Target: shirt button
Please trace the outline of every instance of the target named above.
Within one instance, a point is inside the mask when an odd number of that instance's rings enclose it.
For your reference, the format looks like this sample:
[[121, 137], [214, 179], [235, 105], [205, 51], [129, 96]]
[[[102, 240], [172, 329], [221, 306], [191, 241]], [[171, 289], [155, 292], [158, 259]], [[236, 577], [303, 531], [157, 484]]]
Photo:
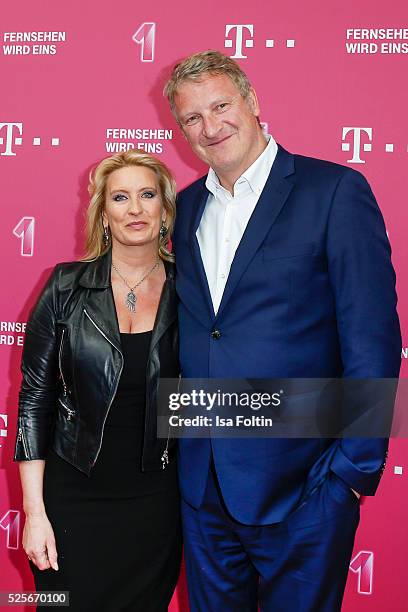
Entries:
[[221, 332], [217, 329], [216, 329], [211, 332], [211, 337], [215, 340], [217, 340], [221, 338]]
[[225, 274], [221, 274], [220, 277], [223, 279], [225, 279], [226, 275]]

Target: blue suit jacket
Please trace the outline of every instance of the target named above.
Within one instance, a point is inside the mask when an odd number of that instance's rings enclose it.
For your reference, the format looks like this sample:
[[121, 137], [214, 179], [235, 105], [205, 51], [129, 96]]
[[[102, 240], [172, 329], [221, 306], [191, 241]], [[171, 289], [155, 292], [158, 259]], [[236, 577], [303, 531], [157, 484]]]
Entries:
[[[177, 263], [177, 289], [179, 297], [180, 349], [182, 376], [192, 378], [356, 377], [398, 377], [400, 367], [401, 337], [396, 309], [395, 276], [390, 257], [390, 248], [380, 211], [365, 177], [349, 167], [292, 154], [280, 147], [273, 167], [235, 255], [217, 317], [214, 313], [196, 234], [208, 195], [203, 177], [179, 194], [174, 245]], [[324, 439], [217, 439], [180, 439], [180, 478], [182, 495], [191, 506], [198, 507], [203, 497], [212, 449], [217, 474], [225, 502], [231, 514], [244, 524], [266, 524], [280, 521], [297, 505], [302, 494], [315, 486], [332, 470], [352, 487], [366, 495], [375, 494], [385, 462], [388, 441], [375, 439], [328, 440]], [[212, 339], [211, 332], [216, 328], [222, 333], [220, 339]]]

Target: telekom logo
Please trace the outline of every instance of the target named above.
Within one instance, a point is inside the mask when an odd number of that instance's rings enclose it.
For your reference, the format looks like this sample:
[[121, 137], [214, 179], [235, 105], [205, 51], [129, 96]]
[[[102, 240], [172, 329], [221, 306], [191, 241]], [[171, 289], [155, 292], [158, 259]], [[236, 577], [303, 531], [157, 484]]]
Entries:
[[[254, 24], [227, 24], [225, 27], [225, 39], [224, 44], [225, 48], [233, 49], [233, 53], [230, 57], [237, 59], [246, 59], [248, 56], [244, 54], [244, 48], [254, 48]], [[265, 39], [265, 48], [275, 48], [275, 39]], [[292, 39], [285, 39], [285, 46], [288, 48], [294, 48], [296, 40]]]
[[241, 24], [242, 25], [226, 25], [225, 32], [225, 38], [226, 36], [225, 45], [226, 48], [233, 48], [233, 41], [231, 37], [229, 37], [231, 31], [235, 36], [235, 49], [234, 53], [231, 57], [235, 59], [243, 59], [248, 57], [243, 54], [244, 30], [251, 36], [245, 40], [245, 47], [248, 48], [253, 47], [254, 42], [253, 39], [254, 32], [254, 28], [253, 24], [249, 24], [245, 25]]
[[[12, 144], [18, 145], [22, 145], [22, 139], [23, 123], [13, 123], [0, 123], [0, 132], [5, 131], [5, 136], [0, 137], [0, 144], [6, 144], [5, 149], [0, 155], [7, 156], [15, 156], [16, 154], [12, 149]], [[16, 136], [15, 129], [17, 133]]]
[[351, 131], [352, 135], [352, 152], [353, 150], [352, 158], [347, 160], [350, 163], [358, 163], [360, 164], [365, 163], [365, 159], [361, 159], [361, 146], [362, 134], [365, 134], [365, 139], [369, 141], [363, 144], [364, 153], [372, 150], [372, 143], [371, 145], [373, 131], [372, 128], [356, 127], [343, 127], [342, 136], [342, 151], [350, 151], [350, 143], [345, 141], [347, 136]]
[[[371, 152], [373, 148], [373, 128], [369, 127], [359, 127], [354, 126], [350, 127], [342, 127], [342, 142], [341, 147], [344, 152], [352, 152], [351, 157], [347, 161], [348, 163], [363, 164], [367, 162], [363, 157], [363, 153]], [[387, 142], [382, 145], [384, 147], [385, 153], [395, 153], [395, 148], [394, 143]], [[398, 150], [408, 152], [408, 146], [404, 144], [405, 150], [399, 143]]]
[[[4, 145], [5, 149], [0, 154], [2, 156], [17, 156], [14, 147], [20, 147], [23, 143], [23, 123], [15, 122], [5, 122], [0, 124], [0, 145]], [[37, 147], [44, 143], [44, 138], [43, 140], [38, 136], [34, 136], [32, 139], [32, 145]], [[60, 145], [60, 141], [59, 137], [51, 137], [51, 147], [57, 147]], [[45, 144], [49, 143], [49, 139], [46, 139]]]

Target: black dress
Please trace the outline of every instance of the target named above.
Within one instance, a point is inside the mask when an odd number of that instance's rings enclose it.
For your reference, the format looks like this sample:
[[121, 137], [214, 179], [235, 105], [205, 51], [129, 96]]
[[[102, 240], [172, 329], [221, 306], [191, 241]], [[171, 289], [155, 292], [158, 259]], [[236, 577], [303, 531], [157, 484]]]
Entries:
[[44, 477], [44, 500], [47, 513], [55, 533], [58, 556], [59, 571], [50, 570], [40, 571], [31, 563], [37, 590], [64, 590], [70, 592], [70, 611], [81, 612], [161, 612], [166, 611], [178, 579], [181, 551], [181, 540], [176, 462], [173, 457], [165, 470], [156, 472], [141, 472], [141, 462], [144, 422], [146, 366], [151, 333], [121, 334], [124, 366], [115, 398], [106, 420], [101, 450], [90, 478], [51, 451], [46, 461]]

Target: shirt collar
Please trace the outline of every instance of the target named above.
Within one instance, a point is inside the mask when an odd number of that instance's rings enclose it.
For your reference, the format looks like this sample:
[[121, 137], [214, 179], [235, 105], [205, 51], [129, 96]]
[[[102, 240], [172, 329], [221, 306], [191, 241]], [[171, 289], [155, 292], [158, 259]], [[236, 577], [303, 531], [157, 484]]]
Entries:
[[[267, 133], [266, 137], [269, 143], [259, 157], [252, 164], [237, 180], [234, 185], [234, 193], [239, 184], [245, 182], [256, 196], [259, 196], [263, 189], [270, 172], [278, 150], [277, 143], [271, 135]], [[217, 174], [210, 166], [205, 185], [215, 198], [217, 195], [217, 191], [226, 191], [220, 183]]]

